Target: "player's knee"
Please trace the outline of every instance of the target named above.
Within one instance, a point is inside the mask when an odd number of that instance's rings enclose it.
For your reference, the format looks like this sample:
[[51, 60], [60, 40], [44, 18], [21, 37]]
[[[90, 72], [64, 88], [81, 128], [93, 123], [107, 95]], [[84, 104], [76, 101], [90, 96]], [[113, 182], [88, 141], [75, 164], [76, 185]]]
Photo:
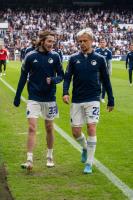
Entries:
[[88, 131], [90, 136], [92, 136], [96, 135], [96, 124], [90, 124], [88, 127]]
[[77, 127], [73, 127], [72, 129], [72, 133], [75, 138], [79, 137], [81, 134], [81, 128]]
[[29, 127], [29, 133], [33, 133], [33, 135], [36, 131], [36, 126], [34, 124], [30, 124]]
[[46, 127], [46, 131], [49, 133], [53, 131], [53, 124], [51, 123], [47, 123], [45, 127]]

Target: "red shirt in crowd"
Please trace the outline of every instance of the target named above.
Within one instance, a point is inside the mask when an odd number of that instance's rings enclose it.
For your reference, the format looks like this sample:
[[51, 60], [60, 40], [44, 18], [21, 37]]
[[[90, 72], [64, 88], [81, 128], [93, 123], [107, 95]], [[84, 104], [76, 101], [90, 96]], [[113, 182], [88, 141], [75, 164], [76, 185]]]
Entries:
[[0, 60], [7, 60], [8, 53], [6, 49], [0, 49]]

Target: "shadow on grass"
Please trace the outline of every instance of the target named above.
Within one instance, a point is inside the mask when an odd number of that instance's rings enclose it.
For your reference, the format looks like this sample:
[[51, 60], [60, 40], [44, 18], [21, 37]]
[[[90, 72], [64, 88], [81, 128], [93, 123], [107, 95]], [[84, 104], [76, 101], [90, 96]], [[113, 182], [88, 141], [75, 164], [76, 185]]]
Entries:
[[0, 199], [3, 200], [13, 200], [13, 198], [9, 189], [7, 182], [6, 172], [6, 168], [5, 168], [4, 164], [0, 164]]

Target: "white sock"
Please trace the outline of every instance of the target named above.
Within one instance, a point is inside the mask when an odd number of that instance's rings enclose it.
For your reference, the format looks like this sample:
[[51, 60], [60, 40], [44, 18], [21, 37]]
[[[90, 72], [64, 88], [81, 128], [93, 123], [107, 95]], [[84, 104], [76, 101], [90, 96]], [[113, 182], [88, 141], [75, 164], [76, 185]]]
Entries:
[[29, 152], [27, 152], [27, 160], [33, 162], [33, 153]]
[[76, 139], [79, 144], [84, 148], [82, 149], [87, 149], [87, 142], [84, 134], [82, 133], [81, 132], [81, 136], [77, 138]]
[[90, 136], [89, 138], [88, 136], [87, 143], [87, 153], [88, 155], [86, 163], [90, 164], [92, 166], [94, 160], [94, 156], [96, 148], [97, 137], [95, 136]]
[[47, 158], [53, 158], [53, 149], [47, 149]]

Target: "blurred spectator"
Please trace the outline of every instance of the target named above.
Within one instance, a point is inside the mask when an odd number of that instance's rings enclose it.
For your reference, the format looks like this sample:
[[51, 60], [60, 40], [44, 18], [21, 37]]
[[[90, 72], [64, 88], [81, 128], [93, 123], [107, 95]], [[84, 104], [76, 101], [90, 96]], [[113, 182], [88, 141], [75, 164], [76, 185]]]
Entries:
[[30, 38], [33, 36], [37, 36], [38, 31], [46, 29], [50, 29], [57, 32], [56, 40], [57, 38], [57, 43], [61, 45], [63, 53], [69, 55], [75, 53], [78, 49], [75, 42], [75, 36], [78, 31], [83, 28], [87, 27], [91, 27], [94, 31], [95, 37], [94, 44], [93, 42], [94, 47], [98, 47], [98, 44], [101, 38], [105, 38], [107, 42], [107, 45], [114, 55], [119, 54], [123, 55], [127, 53], [129, 44], [133, 39], [133, 11], [128, 9], [129, 10], [119, 9], [95, 9], [97, 8], [91, 9], [58, 9], [58, 11], [54, 10], [51, 8], [43, 8], [45, 9], [29, 10], [14, 10], [8, 9], [4, 11], [0, 11], [0, 16], [3, 16], [3, 22], [9, 22], [9, 27], [6, 33], [2, 31], [0, 33], [3, 38], [4, 36], [5, 43], [7, 47], [16, 50], [16, 48], [19, 52], [23, 45], [24, 44], [30, 45]]
[[20, 53], [20, 61], [23, 62], [23, 60], [24, 60], [27, 47], [27, 44], [23, 44], [25, 45], [21, 48]]
[[36, 37], [32, 37], [31, 40], [31, 45], [30, 46], [26, 48], [25, 53], [25, 55], [30, 52], [34, 50], [35, 50], [37, 41], [37, 38]]
[[[6, 48], [5, 49], [3, 44], [0, 44], [0, 78], [2, 75], [6, 75], [6, 62], [8, 58], [8, 52]], [[3, 69], [2, 68], [3, 65]], [[3, 71], [3, 74], [2, 72]]]

